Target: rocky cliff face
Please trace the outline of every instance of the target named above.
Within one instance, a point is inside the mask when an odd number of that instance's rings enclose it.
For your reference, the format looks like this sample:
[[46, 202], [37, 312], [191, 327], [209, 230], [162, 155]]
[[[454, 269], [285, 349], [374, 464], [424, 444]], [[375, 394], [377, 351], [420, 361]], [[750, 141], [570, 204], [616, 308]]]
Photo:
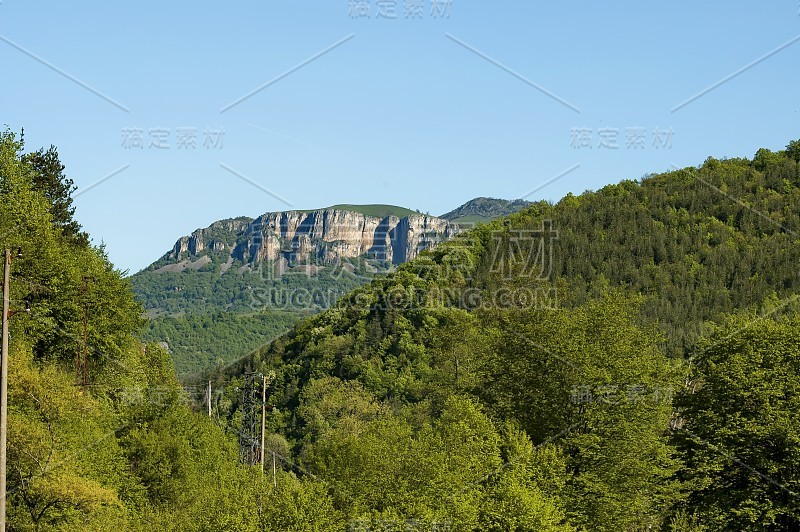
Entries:
[[411, 260], [424, 250], [452, 237], [458, 230], [457, 226], [440, 218], [419, 214], [400, 218], [393, 216], [381, 218], [346, 210], [334, 209], [322, 209], [313, 211], [291, 211], [266, 213], [255, 219], [240, 218], [216, 222], [205, 229], [199, 229], [177, 241], [168, 258], [175, 261], [192, 260], [209, 252], [222, 252], [251, 266], [264, 261], [285, 261], [289, 266], [311, 262], [336, 265], [340, 260], [362, 256], [398, 264]]
[[235, 248], [238, 235], [247, 228], [252, 219], [243, 217], [232, 219], [228, 219], [215, 222], [207, 228], [195, 230], [191, 235], [182, 237], [176, 242], [171, 252], [167, 254], [168, 258], [178, 261], [188, 257], [200, 255], [205, 250], [218, 252], [226, 250], [230, 252]]

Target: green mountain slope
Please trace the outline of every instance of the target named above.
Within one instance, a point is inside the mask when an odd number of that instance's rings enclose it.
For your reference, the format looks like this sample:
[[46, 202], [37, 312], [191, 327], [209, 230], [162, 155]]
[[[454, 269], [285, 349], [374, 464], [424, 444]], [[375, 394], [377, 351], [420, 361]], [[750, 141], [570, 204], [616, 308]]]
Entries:
[[[551, 204], [539, 203], [520, 213], [483, 225], [349, 294], [329, 310], [304, 321], [269, 346], [216, 375], [218, 380], [252, 371], [276, 373], [270, 396], [270, 430], [289, 439], [304, 468], [347, 491], [336, 503], [358, 514], [379, 508], [390, 513], [443, 511], [452, 493], [432, 489], [442, 477], [420, 465], [431, 438], [452, 446], [461, 467], [479, 486], [514, 490], [513, 473], [495, 473], [490, 442], [498, 437], [474, 408], [525, 437], [556, 462], [526, 464], [536, 479], [546, 470], [554, 484], [530, 483], [526, 498], [553, 521], [531, 525], [533, 530], [568, 524], [594, 530], [676, 527], [746, 528], [762, 526], [777, 530], [800, 523], [800, 508], [775, 486], [759, 489], [764, 499], [740, 501], [749, 488], [727, 489], [731, 476], [751, 476], [734, 462], [711, 465], [724, 451], [708, 455], [690, 472], [682, 464], [710, 445], [680, 430], [701, 430], [715, 442], [712, 425], [748, 438], [769, 430], [771, 417], [742, 404], [741, 412], [721, 398], [714, 406], [691, 400], [698, 383], [713, 376], [720, 359], [739, 368], [738, 351], [749, 352], [760, 334], [779, 334], [760, 322], [796, 312], [800, 250], [800, 158], [790, 150], [776, 154], [761, 149], [753, 160], [708, 160], [701, 166], [625, 182]], [[785, 370], [757, 357], [749, 362], [751, 374], [734, 373], [710, 389], [715, 398], [732, 392], [724, 384], [746, 389], [750, 381], [766, 386]], [[458, 499], [485, 500], [484, 511], [472, 516], [454, 509], [449, 515], [469, 528], [484, 528], [517, 515], [496, 509], [494, 495], [462, 490]], [[800, 418], [792, 413], [792, 384], [782, 382], [780, 397], [765, 391], [770, 411], [793, 430], [800, 428]], [[758, 331], [750, 344], [709, 351], [707, 347], [751, 328]], [[797, 364], [796, 350], [770, 344], [760, 348]], [[749, 421], [734, 428], [715, 415], [732, 409]], [[765, 454], [757, 456], [769, 468], [782, 468], [796, 460]], [[486, 443], [485, 450], [458, 448], [445, 434], [459, 434], [463, 441]], [[408, 477], [420, 484], [391, 483], [383, 495], [372, 495], [383, 480]], [[489, 469], [474, 465], [468, 453], [489, 455]], [[688, 370], [682, 356], [696, 356], [703, 369]], [[511, 465], [517, 461], [516, 444], [506, 440]], [[793, 336], [800, 327], [796, 320], [781, 326]], [[237, 407], [234, 402], [220, 411], [234, 420]], [[790, 472], [781, 479], [798, 486], [800, 477]], [[714, 508], [703, 506], [711, 497], [700, 485], [712, 488]], [[799, 446], [780, 440], [781, 454]], [[683, 414], [674, 397], [692, 406]], [[730, 514], [743, 503], [750, 513]], [[448, 424], [454, 417], [462, 420], [459, 430]], [[751, 452], [746, 442], [737, 447], [735, 452]], [[701, 484], [681, 484], [691, 476]], [[409, 456], [409, 461], [378, 458]], [[738, 314], [732, 323], [724, 314]]]
[[176, 373], [181, 377], [197, 374], [214, 367], [230, 363], [271, 341], [288, 330], [293, 324], [303, 318], [304, 313], [273, 311], [263, 313], [232, 313], [219, 311], [206, 314], [191, 314], [177, 317], [165, 316], [152, 319], [142, 334], [143, 341], [164, 344], [168, 349], [173, 359]]
[[[645, 178], [641, 182], [627, 181], [578, 196], [569, 195], [556, 204], [536, 203], [522, 212], [484, 226], [464, 237], [442, 245], [451, 264], [441, 264], [443, 251], [436, 251], [402, 267], [400, 271], [425, 273], [427, 267], [437, 270], [469, 271], [467, 287], [485, 291], [493, 288], [492, 276], [507, 277], [512, 266], [534, 266], [535, 275], [526, 279], [536, 288], [542, 277], [549, 282], [546, 304], [571, 306], [583, 304], [605, 289], [618, 287], [643, 296], [641, 315], [644, 322], [657, 323], [666, 337], [667, 351], [672, 355], [682, 355], [692, 348], [707, 321], [737, 310], [759, 307], [768, 299], [780, 301], [799, 291], [800, 283], [795, 267], [800, 259], [800, 172], [797, 161], [787, 155], [760, 150], [754, 160], [738, 159], [720, 161], [710, 158], [698, 168], [687, 168]], [[512, 255], [508, 265], [498, 264], [494, 256], [504, 250]], [[481, 256], [472, 256], [475, 239], [480, 241]], [[534, 246], [546, 245], [544, 256]], [[480, 302], [494, 302], [489, 293]], [[472, 271], [477, 260], [483, 268]]]
[[[152, 275], [139, 275], [132, 280], [138, 296], [144, 293], [148, 294], [150, 320], [141, 338], [146, 341], [165, 343], [172, 354], [176, 369], [182, 378], [214, 367], [220, 359], [227, 363], [245, 355], [253, 349], [270, 341], [294, 322], [328, 307], [339, 297], [362, 284], [371, 277], [372, 272], [355, 270], [337, 272], [323, 271], [313, 277], [301, 272], [282, 276], [279, 280], [270, 279], [258, 271], [220, 275], [218, 264], [198, 271], [168, 272]], [[226, 337], [231, 341], [220, 341]]]
[[528, 201], [519, 199], [515, 200], [508, 200], [493, 198], [480, 197], [471, 200], [451, 211], [441, 216], [443, 218], [467, 227], [472, 227], [478, 224], [485, 223], [497, 218], [515, 213], [533, 204]]

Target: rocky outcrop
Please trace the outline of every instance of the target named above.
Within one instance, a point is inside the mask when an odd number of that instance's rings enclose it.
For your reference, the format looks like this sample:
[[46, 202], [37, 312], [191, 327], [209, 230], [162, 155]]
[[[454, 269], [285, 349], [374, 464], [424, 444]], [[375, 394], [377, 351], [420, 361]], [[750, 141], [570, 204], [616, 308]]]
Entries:
[[214, 252], [229, 251], [233, 250], [236, 244], [238, 235], [245, 230], [251, 220], [250, 218], [236, 218], [217, 221], [205, 229], [197, 229], [191, 235], [182, 237], [175, 243], [171, 252], [167, 254], [168, 258], [179, 261], [186, 257], [195, 256], [207, 249]]
[[211, 253], [220, 253], [254, 266], [261, 262], [279, 262], [291, 266], [313, 262], [319, 264], [336, 264], [345, 259], [362, 256], [398, 264], [414, 259], [420, 252], [454, 236], [458, 230], [457, 226], [441, 218], [420, 214], [403, 217], [389, 216], [381, 218], [347, 210], [331, 208], [311, 211], [291, 211], [266, 213], [254, 219], [240, 218], [217, 222], [208, 228], [195, 230], [191, 235], [178, 240], [168, 257], [177, 261]]

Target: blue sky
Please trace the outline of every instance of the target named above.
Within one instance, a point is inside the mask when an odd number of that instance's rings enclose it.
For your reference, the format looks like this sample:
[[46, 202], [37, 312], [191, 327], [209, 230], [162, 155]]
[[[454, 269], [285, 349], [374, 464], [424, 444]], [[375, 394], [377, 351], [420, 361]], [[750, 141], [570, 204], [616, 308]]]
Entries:
[[[750, 157], [760, 146], [777, 150], [799, 136], [800, 21], [798, 0], [763, 2], [494, 2], [463, 0], [441, 1], [435, 17], [430, 0], [412, 17], [405, 17], [415, 0], [352, 2], [348, 0], [289, 2], [52, 2], [4, 0], [0, 1], [0, 122], [17, 131], [24, 127], [27, 149], [55, 144], [79, 190], [75, 201], [79, 220], [97, 243], [103, 240], [116, 266], [136, 272], [167, 251], [178, 237], [219, 219], [294, 208], [314, 208], [340, 203], [392, 203], [439, 215], [476, 196], [557, 200], [569, 192], [577, 193], [671, 168], [701, 163], [707, 157]], [[369, 18], [353, 8], [365, 3]]]

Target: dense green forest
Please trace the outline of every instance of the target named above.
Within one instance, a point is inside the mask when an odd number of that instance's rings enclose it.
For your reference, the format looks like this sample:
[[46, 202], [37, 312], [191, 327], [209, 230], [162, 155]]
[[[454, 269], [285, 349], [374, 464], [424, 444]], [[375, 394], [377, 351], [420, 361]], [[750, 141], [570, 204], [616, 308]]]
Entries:
[[[145, 270], [133, 276], [131, 280], [137, 294], [152, 317], [220, 312], [248, 313], [265, 308], [294, 311], [317, 311], [327, 307], [340, 296], [374, 278], [374, 272], [368, 270], [366, 261], [352, 260], [353, 268], [322, 269], [314, 276], [299, 272], [289, 272], [277, 278], [261, 270], [220, 274], [222, 263], [216, 254], [209, 253], [210, 262], [197, 270], [153, 274], [152, 270], [162, 265], [164, 261], [158, 261]], [[241, 261], [234, 261], [233, 268], [237, 269], [242, 266]], [[348, 259], [342, 264], [351, 264]]]
[[[11, 318], [9, 452], [9, 518], [11, 530], [593, 530], [789, 530], [800, 528], [800, 319], [794, 316], [800, 204], [800, 141], [779, 152], [760, 150], [752, 160], [708, 160], [702, 165], [532, 206], [517, 214], [483, 225], [350, 293], [242, 361], [209, 374], [215, 393], [212, 419], [192, 410], [198, 394], [180, 388], [168, 352], [137, 340], [146, 320], [129, 282], [88, 239], [74, 219], [70, 196], [73, 189], [54, 148], [26, 153], [20, 139], [7, 130], [0, 139], [0, 231], [2, 246], [23, 251], [13, 264], [12, 307], [32, 306]], [[266, 456], [275, 456], [276, 477], [239, 464], [236, 440], [242, 417], [241, 392], [250, 371], [269, 375]], [[86, 352], [87, 382], [75, 373], [76, 355]]]
[[[6, 130], [0, 137], [0, 244], [22, 254], [12, 263], [11, 306], [19, 311], [28, 300], [31, 312], [16, 312], [10, 320], [11, 336], [9, 357], [8, 530], [201, 530], [324, 529], [326, 524], [343, 522], [331, 504], [322, 483], [286, 472], [279, 475], [275, 486], [255, 471], [239, 466], [235, 437], [189, 408], [185, 391], [179, 386], [169, 355], [156, 345], [140, 343], [136, 337], [145, 323], [142, 307], [135, 300], [128, 280], [110, 264], [102, 249], [92, 246], [74, 218], [71, 195], [74, 189], [54, 148], [25, 153], [21, 138]], [[76, 375], [76, 353], [87, 354], [87, 381]]]
[[340, 297], [374, 277], [374, 273], [364, 269], [362, 261], [352, 261], [355, 265], [352, 270], [321, 270], [318, 275], [310, 276], [303, 273], [288, 273], [275, 280], [257, 271], [219, 273], [222, 263], [216, 254], [210, 252], [211, 262], [197, 271], [153, 273], [161, 261], [129, 279], [140, 302], [144, 302], [150, 319], [139, 337], [146, 342], [164, 343], [169, 346], [177, 371], [181, 378], [193, 376], [216, 367], [220, 362], [227, 363], [238, 359], [273, 339], [303, 317], [327, 308]]
[[150, 320], [139, 337], [145, 342], [166, 343], [171, 351], [177, 372], [182, 378], [215, 368], [221, 360], [226, 363], [236, 360], [273, 339], [303, 317], [329, 307], [340, 297], [375, 276], [374, 270], [367, 270], [367, 261], [353, 260], [342, 261], [353, 268], [326, 268], [311, 276], [305, 273], [289, 272], [277, 277], [266, 274], [262, 269], [241, 271], [242, 263], [238, 261], [223, 275], [224, 261], [219, 253], [208, 252], [210, 262], [199, 269], [173, 272], [154, 272], [171, 261], [163, 258], [129, 279], [138, 299], [144, 305]]
[[[800, 144], [795, 141], [778, 154], [759, 149], [753, 160], [707, 160], [703, 165], [613, 185], [551, 204], [540, 203], [507, 218], [484, 225], [346, 296], [332, 309], [301, 323], [289, 333], [217, 377], [274, 371], [269, 428], [284, 437], [304, 468], [343, 491], [333, 501], [356, 516], [444, 515], [464, 528], [534, 530], [563, 527], [591, 530], [694, 530], [791, 529], [800, 523], [797, 462], [798, 347], [794, 339], [800, 323], [796, 318], [798, 231], [800, 224]], [[478, 464], [468, 459], [471, 453], [446, 440], [453, 409], [462, 413], [462, 442], [473, 442]], [[459, 457], [450, 469], [435, 460], [430, 438]], [[236, 402], [218, 404], [221, 416], [235, 420]], [[466, 470], [473, 483], [443, 478]], [[505, 500], [498, 493], [519, 495], [519, 500]]]
[[290, 326], [302, 318], [303, 313], [271, 310], [260, 313], [234, 313], [219, 311], [212, 313], [190, 314], [178, 317], [162, 316], [151, 320], [141, 336], [144, 341], [150, 343], [166, 342], [178, 376], [196, 375], [213, 368], [223, 366], [262, 346], [288, 330]]

